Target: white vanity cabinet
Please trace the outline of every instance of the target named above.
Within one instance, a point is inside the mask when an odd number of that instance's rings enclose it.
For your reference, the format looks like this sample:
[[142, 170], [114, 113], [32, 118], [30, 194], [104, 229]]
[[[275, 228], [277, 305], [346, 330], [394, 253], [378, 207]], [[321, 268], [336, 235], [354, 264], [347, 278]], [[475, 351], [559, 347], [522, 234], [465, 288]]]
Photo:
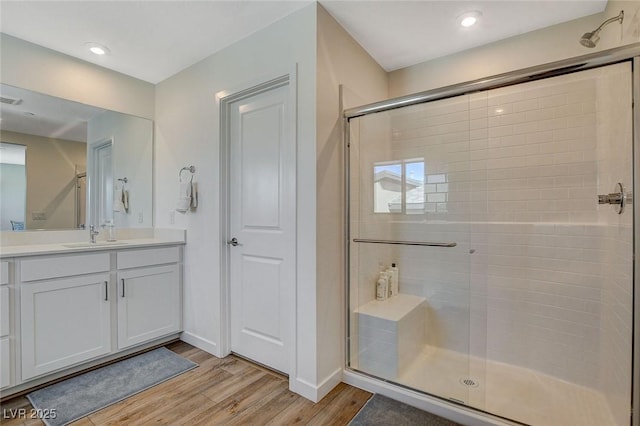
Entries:
[[118, 273], [117, 277], [118, 287], [117, 304], [118, 326], [118, 349], [123, 349], [160, 337], [181, 331], [181, 272], [180, 265], [181, 255], [179, 246], [173, 247], [152, 248], [136, 250], [118, 251], [117, 258]]
[[25, 380], [110, 353], [111, 349], [111, 303], [109, 295], [109, 289], [111, 262], [109, 252], [100, 253], [39, 257], [20, 260], [21, 378]]
[[0, 389], [12, 385], [12, 379], [11, 374], [12, 358], [10, 343], [10, 312], [9, 267], [10, 263], [6, 261], [0, 262]]
[[82, 252], [69, 244], [46, 248], [44, 253], [30, 252], [2, 260], [2, 279], [0, 283], [0, 384], [3, 397], [100, 364], [177, 338], [182, 329], [182, 298], [183, 250], [181, 242], [160, 244], [144, 240], [131, 240], [117, 248], [96, 246]]

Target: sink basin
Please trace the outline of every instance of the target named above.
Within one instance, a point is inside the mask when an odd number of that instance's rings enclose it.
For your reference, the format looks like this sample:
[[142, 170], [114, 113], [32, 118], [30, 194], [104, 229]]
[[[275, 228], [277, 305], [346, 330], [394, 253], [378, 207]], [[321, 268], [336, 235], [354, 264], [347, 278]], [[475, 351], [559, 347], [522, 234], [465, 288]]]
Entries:
[[73, 248], [88, 248], [107, 247], [127, 245], [127, 242], [117, 241], [110, 242], [108, 241], [101, 241], [94, 243], [89, 243], [83, 242], [75, 243], [63, 244], [64, 247]]

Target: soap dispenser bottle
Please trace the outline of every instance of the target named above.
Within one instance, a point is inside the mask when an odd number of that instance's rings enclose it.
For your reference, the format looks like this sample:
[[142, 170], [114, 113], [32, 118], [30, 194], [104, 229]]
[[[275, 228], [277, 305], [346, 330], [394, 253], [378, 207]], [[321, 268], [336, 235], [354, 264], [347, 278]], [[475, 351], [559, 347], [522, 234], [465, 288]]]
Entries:
[[110, 242], [113, 242], [117, 240], [116, 235], [116, 229], [113, 220], [110, 220], [105, 224], [107, 237], [106, 235], [106, 240]]

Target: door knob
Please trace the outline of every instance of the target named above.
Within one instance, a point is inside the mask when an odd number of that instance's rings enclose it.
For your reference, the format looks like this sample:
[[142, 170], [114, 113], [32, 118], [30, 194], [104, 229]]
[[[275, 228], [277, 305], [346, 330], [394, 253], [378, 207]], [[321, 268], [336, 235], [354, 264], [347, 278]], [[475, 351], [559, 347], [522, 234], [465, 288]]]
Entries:
[[227, 241], [227, 244], [234, 246], [234, 247], [239, 245], [239, 243], [236, 237], [233, 237], [231, 240]]

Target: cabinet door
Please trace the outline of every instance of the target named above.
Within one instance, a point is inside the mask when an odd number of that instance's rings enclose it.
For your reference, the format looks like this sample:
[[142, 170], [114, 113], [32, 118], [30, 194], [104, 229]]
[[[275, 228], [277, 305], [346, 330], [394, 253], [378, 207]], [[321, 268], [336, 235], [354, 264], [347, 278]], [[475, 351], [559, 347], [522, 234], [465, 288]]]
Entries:
[[2, 286], [0, 289], [0, 337], [4, 336], [8, 336], [10, 331], [10, 327], [9, 320], [10, 322], [9, 301], [9, 290], [7, 286]]
[[159, 337], [180, 331], [181, 325], [181, 310], [180, 269], [178, 264], [164, 266], [139, 268], [118, 272], [118, 348], [122, 349], [131, 346]]
[[11, 383], [11, 369], [10, 344], [9, 338], [5, 337], [0, 339], [0, 388], [8, 387]]
[[109, 273], [98, 274], [21, 284], [20, 290], [21, 302], [21, 311], [22, 379], [24, 380], [106, 354], [111, 351], [110, 304], [108, 298]]

